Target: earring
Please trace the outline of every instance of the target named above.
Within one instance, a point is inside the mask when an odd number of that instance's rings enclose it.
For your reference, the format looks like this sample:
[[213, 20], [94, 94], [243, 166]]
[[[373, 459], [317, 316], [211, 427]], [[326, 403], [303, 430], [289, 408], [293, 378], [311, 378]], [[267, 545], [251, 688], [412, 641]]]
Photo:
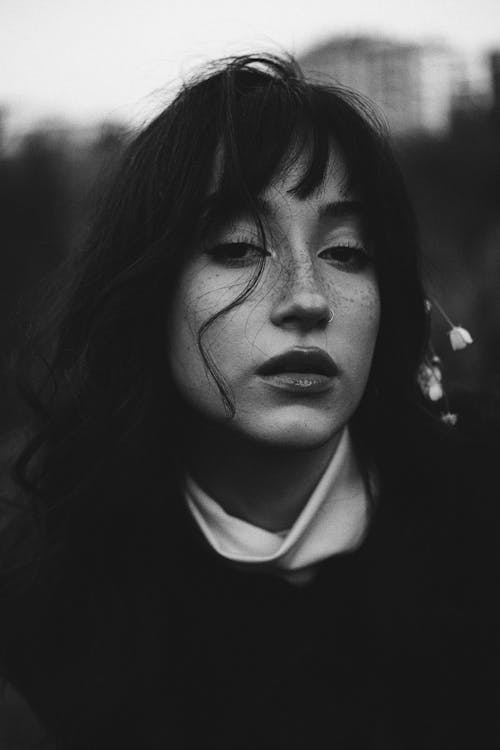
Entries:
[[332, 308], [329, 308], [330, 314], [329, 319], [328, 317], [327, 324], [328, 324], [332, 322], [334, 317], [334, 312]]

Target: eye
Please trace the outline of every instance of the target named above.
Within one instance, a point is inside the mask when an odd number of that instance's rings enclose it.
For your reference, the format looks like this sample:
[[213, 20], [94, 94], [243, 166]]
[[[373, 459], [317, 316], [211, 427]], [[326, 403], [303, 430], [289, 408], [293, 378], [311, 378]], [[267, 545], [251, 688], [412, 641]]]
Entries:
[[318, 256], [334, 265], [347, 270], [360, 270], [372, 263], [372, 257], [363, 246], [345, 243], [346, 244], [338, 244], [321, 251]]
[[239, 241], [234, 242], [222, 243], [206, 250], [205, 253], [216, 263], [221, 266], [237, 268], [259, 264], [269, 253], [262, 248], [247, 242]]

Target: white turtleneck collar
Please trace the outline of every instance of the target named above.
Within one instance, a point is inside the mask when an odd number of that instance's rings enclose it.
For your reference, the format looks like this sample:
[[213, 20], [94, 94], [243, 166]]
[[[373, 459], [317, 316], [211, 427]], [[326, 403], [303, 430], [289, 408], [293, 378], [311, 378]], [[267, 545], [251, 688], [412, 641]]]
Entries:
[[191, 477], [187, 476], [185, 483], [185, 495], [188, 507], [209, 544], [224, 558], [239, 564], [273, 568], [278, 573], [292, 582], [305, 583], [313, 578], [318, 562], [335, 554], [356, 548], [363, 539], [368, 521], [367, 492], [356, 461], [348, 429], [345, 428], [335, 453], [303, 509], [290, 529], [282, 532], [272, 532], [230, 515], [213, 499], [207, 495]]

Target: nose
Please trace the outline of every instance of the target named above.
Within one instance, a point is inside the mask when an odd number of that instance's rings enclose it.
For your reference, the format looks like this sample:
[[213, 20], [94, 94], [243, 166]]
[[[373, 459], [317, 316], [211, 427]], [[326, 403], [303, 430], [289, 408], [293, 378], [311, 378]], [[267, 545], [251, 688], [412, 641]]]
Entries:
[[277, 282], [280, 286], [280, 291], [271, 314], [271, 321], [278, 326], [288, 328], [296, 328], [307, 331], [316, 327], [324, 327], [329, 322], [331, 314], [331, 308], [318, 272], [314, 267], [313, 260], [309, 256], [308, 259], [291, 261], [281, 272], [281, 279]]

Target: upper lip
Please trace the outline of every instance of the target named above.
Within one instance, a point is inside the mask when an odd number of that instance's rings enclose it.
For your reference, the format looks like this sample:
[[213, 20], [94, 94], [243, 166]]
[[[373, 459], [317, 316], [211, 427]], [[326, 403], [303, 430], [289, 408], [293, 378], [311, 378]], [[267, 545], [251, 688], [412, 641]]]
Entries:
[[322, 374], [328, 376], [333, 376], [338, 373], [338, 369], [332, 358], [322, 349], [315, 347], [296, 347], [269, 359], [259, 368], [258, 373], [262, 375], [267, 375], [288, 372], [293, 372]]

